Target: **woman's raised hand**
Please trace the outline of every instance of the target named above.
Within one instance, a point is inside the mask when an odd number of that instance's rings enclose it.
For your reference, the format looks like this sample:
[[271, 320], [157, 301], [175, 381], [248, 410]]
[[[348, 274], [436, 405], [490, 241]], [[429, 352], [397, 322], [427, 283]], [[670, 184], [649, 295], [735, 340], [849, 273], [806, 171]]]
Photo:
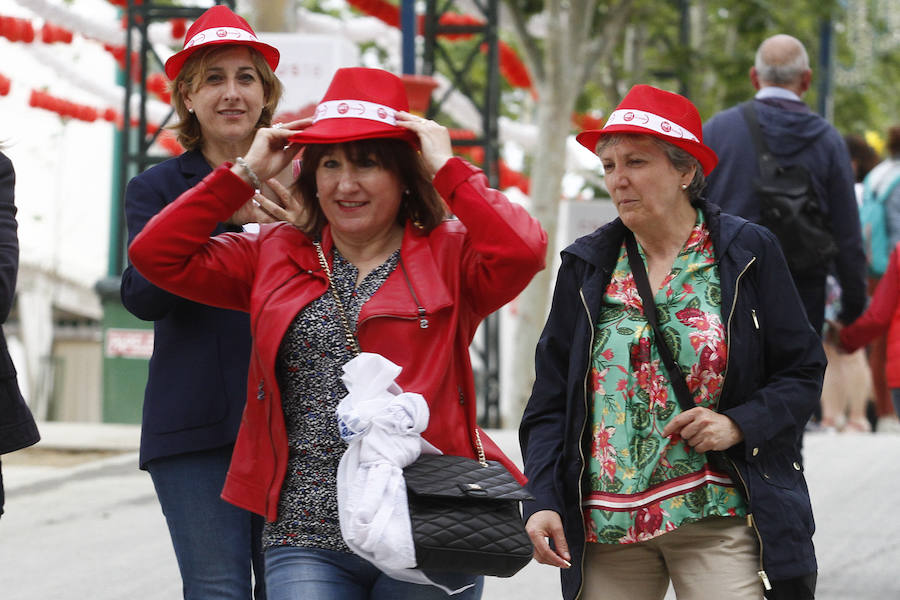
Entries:
[[[231, 171], [253, 187], [263, 183], [268, 187], [270, 196], [263, 195], [260, 190], [228, 219], [229, 223], [240, 225], [253, 222], [264, 223], [287, 221], [300, 227], [305, 221], [305, 211], [299, 198], [295, 197], [286, 187], [277, 180], [276, 176], [284, 170], [299, 151], [301, 145], [288, 142], [289, 136], [304, 129], [312, 124], [312, 118], [305, 118], [284, 124], [278, 123], [272, 127], [258, 129], [250, 148], [242, 159], [245, 163], [233, 165]], [[277, 196], [275, 200], [271, 199], [271, 195]]]
[[[260, 181], [265, 181], [275, 176], [283, 170], [297, 154], [301, 144], [289, 143], [288, 139], [291, 135], [304, 129], [312, 124], [312, 117], [257, 130], [250, 148], [244, 157], [246, 163]], [[251, 179], [238, 164], [231, 169], [236, 174], [252, 185]]]
[[396, 116], [398, 126], [411, 130], [418, 136], [421, 146], [421, 152], [426, 165], [432, 177], [453, 155], [452, 145], [448, 129], [432, 120], [428, 120], [410, 113], [402, 111], [397, 111]]
[[253, 199], [258, 203], [257, 208], [267, 216], [268, 220], [258, 222], [286, 221], [301, 228], [306, 224], [306, 211], [298, 195], [294, 193], [275, 178], [271, 178], [265, 182], [278, 197], [278, 201], [274, 201], [261, 194], [255, 195]]

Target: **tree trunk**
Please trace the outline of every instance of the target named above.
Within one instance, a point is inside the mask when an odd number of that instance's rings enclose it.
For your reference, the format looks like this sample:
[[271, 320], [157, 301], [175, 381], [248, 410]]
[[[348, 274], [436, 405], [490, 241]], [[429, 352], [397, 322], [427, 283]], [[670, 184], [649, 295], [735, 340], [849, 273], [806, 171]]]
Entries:
[[293, 0], [253, 0], [253, 26], [256, 32], [289, 32], [296, 31], [295, 7]]
[[[537, 275], [516, 300], [516, 316], [510, 351], [510, 368], [501, 388], [504, 396], [502, 406], [506, 407], [504, 419], [508, 425], [518, 423], [531, 391], [534, 379], [534, 351], [547, 316], [555, 274], [555, 266], [558, 213], [562, 190], [562, 179], [566, 169], [566, 139], [571, 126], [571, 115], [580, 87], [571, 66], [579, 63], [571, 56], [569, 60], [545, 61], [545, 79], [538, 84], [539, 98], [537, 109], [538, 144], [534, 151], [534, 161], [531, 171], [531, 214], [539, 220], [548, 235], [547, 267]], [[568, 39], [563, 31], [558, 39]]]

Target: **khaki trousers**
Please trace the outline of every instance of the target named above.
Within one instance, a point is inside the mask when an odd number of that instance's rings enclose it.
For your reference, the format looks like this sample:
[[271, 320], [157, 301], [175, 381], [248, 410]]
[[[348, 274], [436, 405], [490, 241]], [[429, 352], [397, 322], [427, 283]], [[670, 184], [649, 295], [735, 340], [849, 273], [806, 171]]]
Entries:
[[583, 599], [588, 600], [661, 600], [665, 597], [670, 579], [678, 600], [763, 600], [763, 584], [757, 573], [759, 569], [759, 548], [755, 530], [747, 525], [745, 519], [733, 517], [710, 517], [700, 521], [686, 525], [648, 541], [631, 544], [588, 543], [586, 548]]

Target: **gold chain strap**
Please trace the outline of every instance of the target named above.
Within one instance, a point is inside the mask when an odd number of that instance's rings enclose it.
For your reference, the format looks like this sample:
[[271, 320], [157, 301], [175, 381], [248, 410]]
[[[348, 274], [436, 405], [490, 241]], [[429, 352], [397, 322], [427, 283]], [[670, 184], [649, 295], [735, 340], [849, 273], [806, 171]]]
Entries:
[[333, 283], [332, 274], [319, 241], [312, 242], [316, 248], [320, 264], [328, 277], [329, 287], [336, 303], [345, 329], [345, 334], [348, 346], [357, 354], [360, 354], [361, 350], [351, 328], [343, 306], [343, 304]]
[[[338, 308], [345, 330], [348, 346], [354, 350], [356, 354], [360, 354], [361, 350], [356, 339], [349, 325], [349, 321], [344, 310], [343, 304], [333, 284], [332, 275], [323, 251], [320, 242], [314, 240], [313, 245], [315, 246], [320, 264], [328, 277], [329, 287], [332, 293]], [[476, 448], [479, 464], [483, 467], [488, 467], [488, 465], [478, 429], [474, 428]]]
[[488, 467], [488, 466], [480, 437], [480, 431], [476, 427], [474, 430], [475, 435], [476, 447], [478, 454], [478, 461], [482, 467]]

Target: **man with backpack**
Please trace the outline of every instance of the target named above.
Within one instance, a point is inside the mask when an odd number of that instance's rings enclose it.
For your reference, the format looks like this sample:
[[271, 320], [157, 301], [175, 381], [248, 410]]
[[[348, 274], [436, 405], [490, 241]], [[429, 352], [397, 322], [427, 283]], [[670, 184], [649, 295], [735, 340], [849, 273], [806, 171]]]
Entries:
[[703, 140], [719, 155], [719, 165], [708, 180], [708, 198], [724, 210], [767, 225], [780, 240], [811, 325], [821, 335], [824, 324], [825, 284], [827, 273], [833, 268], [842, 290], [840, 321], [850, 323], [862, 313], [866, 304], [866, 264], [850, 159], [843, 138], [827, 121], [810, 110], [801, 98], [810, 86], [812, 74], [806, 50], [800, 40], [780, 33], [767, 39], [759, 46], [750, 75], [751, 82], [758, 91], [754, 99], [722, 111], [709, 120], [703, 130]]

